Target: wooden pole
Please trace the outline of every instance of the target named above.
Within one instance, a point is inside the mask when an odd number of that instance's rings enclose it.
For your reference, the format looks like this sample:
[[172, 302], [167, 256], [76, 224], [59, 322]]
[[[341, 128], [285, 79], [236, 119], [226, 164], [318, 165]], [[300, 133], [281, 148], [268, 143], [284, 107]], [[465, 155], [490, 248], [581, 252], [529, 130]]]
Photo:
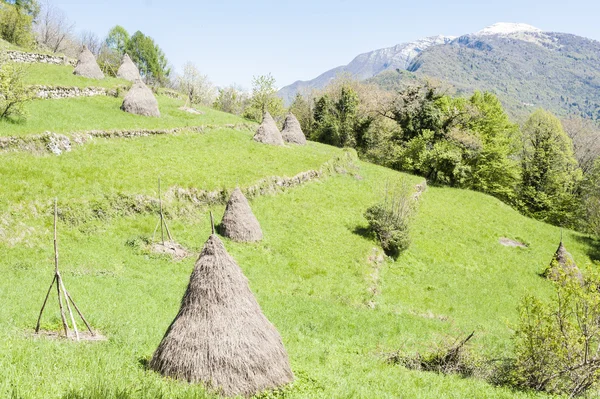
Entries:
[[210, 218], [212, 234], [214, 235], [215, 233], [215, 229], [213, 215], [211, 210], [210, 212]]
[[37, 333], [39, 332], [40, 324], [42, 315], [53, 286], [56, 279], [56, 273], [53, 278], [52, 282], [49, 288], [38, 317], [38, 318], [35, 331]]
[[73, 305], [79, 315], [84, 323], [91, 334], [93, 336], [95, 336], [95, 334], [91, 327], [85, 318], [82, 313], [77, 306], [68, 292], [68, 291], [65, 290], [65, 293], [67, 297]]
[[72, 324], [76, 339], [78, 342], [80, 339], [79, 334], [73, 313], [70, 305], [69, 302], [66, 289], [64, 285], [64, 283], [61, 277], [60, 282], [64, 297], [68, 310]]
[[60, 286], [61, 278], [58, 267], [58, 255], [57, 232], [57, 200], [55, 197], [54, 212], [54, 252], [55, 274], [55, 278], [57, 282], [57, 292], [59, 304], [61, 319], [65, 333], [67, 339], [69, 335], [68, 332], [69, 330], [64, 311], [61, 294], [61, 290]]
[[164, 245], [165, 240], [164, 239], [164, 230], [163, 223], [164, 225], [163, 211], [161, 195], [161, 180], [159, 176], [158, 181], [158, 188], [159, 200], [160, 214], [161, 234], [162, 245]]

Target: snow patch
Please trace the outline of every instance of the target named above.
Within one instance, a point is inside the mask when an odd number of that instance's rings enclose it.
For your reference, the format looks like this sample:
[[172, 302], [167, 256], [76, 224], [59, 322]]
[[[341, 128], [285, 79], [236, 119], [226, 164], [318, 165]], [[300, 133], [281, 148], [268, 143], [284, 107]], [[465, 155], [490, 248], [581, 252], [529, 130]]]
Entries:
[[542, 30], [533, 26], [527, 24], [521, 23], [496, 23], [481, 30], [475, 33], [475, 35], [507, 35], [524, 32], [529, 33], [537, 33], [542, 32]]

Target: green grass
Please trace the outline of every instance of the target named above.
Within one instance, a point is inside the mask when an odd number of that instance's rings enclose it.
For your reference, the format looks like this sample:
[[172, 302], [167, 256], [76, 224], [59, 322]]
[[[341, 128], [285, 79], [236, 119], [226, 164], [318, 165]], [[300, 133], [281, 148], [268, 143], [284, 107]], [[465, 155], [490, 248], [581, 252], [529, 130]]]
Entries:
[[162, 178], [164, 186], [197, 187], [208, 191], [238, 185], [245, 187], [265, 177], [274, 176], [291, 176], [310, 169], [316, 169], [341, 151], [332, 147], [315, 143], [302, 147], [295, 146], [283, 147], [270, 146], [252, 141], [252, 133], [226, 129], [218, 129], [200, 133], [185, 133], [127, 139], [96, 139], [58, 157], [54, 155], [38, 156], [23, 152], [8, 153], [3, 155], [0, 165], [0, 175], [11, 177], [0, 181], [0, 204], [20, 204], [24, 202], [44, 201], [57, 196], [63, 201], [100, 199], [104, 196], [118, 193], [155, 195], [158, 176]]
[[[545, 296], [551, 291], [549, 283], [536, 275], [552, 257], [560, 230], [521, 216], [493, 198], [473, 192], [431, 187], [424, 195], [413, 231], [414, 245], [396, 262], [387, 261], [381, 269], [380, 294], [374, 297], [370, 294], [372, 266], [367, 260], [377, 243], [354, 232], [366, 223], [362, 215], [366, 207], [376, 202], [386, 180], [399, 177], [398, 173], [362, 163], [360, 177], [339, 176], [307, 184], [275, 196], [258, 197], [251, 203], [266, 236], [262, 243], [245, 245], [226, 241], [227, 248], [242, 267], [265, 313], [281, 332], [298, 380], [285, 398], [397, 398], [518, 398], [546, 396], [511, 392], [476, 380], [411, 371], [384, 363], [381, 354], [399, 349], [410, 351], [422, 349], [447, 336], [476, 330], [475, 348], [501, 356], [510, 350], [510, 324], [516, 320], [516, 307], [522, 295], [529, 293]], [[135, 237], [152, 235], [157, 215], [146, 215], [102, 221], [94, 220], [81, 227], [60, 226], [61, 262], [65, 282], [92, 324], [109, 337], [109, 342], [77, 344], [28, 338], [51, 275], [50, 213], [37, 214], [37, 228], [45, 233], [25, 246], [0, 244], [0, 269], [3, 275], [0, 315], [0, 397], [17, 390], [24, 398], [99, 397], [117, 397], [118, 392], [129, 391], [128, 397], [204, 397], [202, 388], [166, 380], [144, 368], [142, 363], [150, 357], [177, 310], [195, 258], [176, 263], [125, 245]], [[170, 219], [171, 229], [177, 240], [198, 253], [210, 230], [206, 211]], [[565, 243], [581, 265], [589, 261], [589, 249], [578, 234], [566, 232]], [[531, 245], [526, 250], [502, 247], [497, 240], [503, 236], [525, 240]], [[54, 302], [43, 326], [56, 328], [59, 319]], [[222, 215], [223, 206], [213, 207], [217, 219]], [[369, 300], [378, 304], [374, 310], [365, 305]], [[78, 186], [71, 187], [74, 196], [80, 195]], [[61, 162], [61, 157], [47, 159]], [[410, 177], [414, 184], [421, 179]]]
[[26, 71], [25, 82], [28, 85], [38, 85], [85, 88], [86, 87], [94, 87], [113, 88], [119, 86], [125, 86], [129, 87], [131, 83], [125, 80], [116, 78], [108, 77], [99, 80], [73, 75], [74, 68], [69, 65], [55, 65], [49, 64], [35, 63], [33, 64], [25, 64]]
[[188, 126], [234, 124], [246, 121], [239, 117], [208, 108], [198, 107], [206, 114], [202, 115], [192, 114], [178, 109], [184, 105], [184, 101], [163, 96], [158, 96], [161, 118], [146, 117], [127, 113], [120, 110], [123, 99], [103, 96], [55, 100], [34, 100], [27, 104], [27, 109], [29, 116], [26, 120], [17, 122], [5, 121], [0, 120], [0, 136], [25, 136], [31, 134], [38, 134], [47, 131], [58, 133], [68, 133], [92, 130], [183, 127]]

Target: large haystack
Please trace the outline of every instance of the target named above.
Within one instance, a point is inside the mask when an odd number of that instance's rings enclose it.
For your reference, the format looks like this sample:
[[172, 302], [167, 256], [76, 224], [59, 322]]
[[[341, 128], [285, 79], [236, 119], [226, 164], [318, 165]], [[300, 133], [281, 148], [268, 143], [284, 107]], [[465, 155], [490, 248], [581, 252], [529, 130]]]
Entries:
[[278, 145], [283, 146], [284, 142], [281, 134], [275, 122], [271, 116], [268, 111], [264, 113], [263, 120], [261, 124], [257, 130], [254, 136], [254, 140], [262, 143], [274, 145]]
[[142, 81], [138, 79], [131, 88], [125, 97], [121, 109], [124, 111], [134, 114], [146, 116], [160, 117], [160, 113], [157, 100], [152, 92]]
[[104, 75], [97, 63], [94, 56], [86, 46], [83, 46], [81, 53], [79, 55], [78, 60], [73, 73], [76, 75], [96, 79], [103, 79]]
[[557, 282], [560, 278], [562, 272], [568, 276], [576, 278], [583, 284], [583, 277], [572, 256], [566, 249], [562, 241], [561, 241], [557, 250], [554, 255], [550, 265], [544, 273], [544, 276]]
[[306, 145], [306, 137], [302, 130], [299, 122], [295, 116], [290, 112], [285, 119], [282, 132], [282, 136], [285, 142], [301, 145]]
[[122, 59], [122, 62], [117, 72], [117, 77], [134, 82], [142, 78], [141, 77], [139, 71], [136, 65], [132, 61], [128, 54], [125, 54]]
[[224, 236], [239, 242], [253, 242], [260, 241], [263, 237], [262, 231], [259, 223], [254, 215], [246, 198], [240, 189], [236, 188], [231, 195], [226, 207], [220, 226], [220, 233]]
[[150, 368], [166, 376], [194, 383], [203, 383], [209, 388], [227, 396], [249, 396], [290, 383], [293, 377], [287, 354], [278, 331], [266, 318], [249, 287], [247, 279], [235, 261], [227, 252], [221, 240], [214, 233], [206, 242], [190, 278], [189, 284], [182, 300], [179, 312], [170, 326], [149, 364]]

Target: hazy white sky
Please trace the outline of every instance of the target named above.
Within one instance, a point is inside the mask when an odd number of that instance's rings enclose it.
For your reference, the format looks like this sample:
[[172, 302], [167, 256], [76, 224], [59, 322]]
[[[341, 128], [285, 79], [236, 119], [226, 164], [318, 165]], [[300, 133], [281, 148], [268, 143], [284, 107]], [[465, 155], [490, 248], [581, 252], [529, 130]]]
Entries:
[[477, 31], [496, 22], [521, 22], [531, 24], [544, 30], [566, 32], [600, 40], [600, 1], [508, 0], [492, 1], [373, 1], [340, 0], [328, 1], [308, 0], [291, 2], [269, 0], [173, 1], [143, 0], [52, 0], [76, 25], [77, 31], [90, 30], [102, 37], [116, 24], [124, 26], [132, 35], [137, 29], [152, 37], [165, 52], [170, 62], [177, 70], [187, 61], [193, 62], [218, 85], [237, 83], [248, 88], [253, 75], [273, 73], [279, 87], [297, 81], [310, 79], [327, 70], [346, 63], [360, 53], [438, 34], [457, 36]]

